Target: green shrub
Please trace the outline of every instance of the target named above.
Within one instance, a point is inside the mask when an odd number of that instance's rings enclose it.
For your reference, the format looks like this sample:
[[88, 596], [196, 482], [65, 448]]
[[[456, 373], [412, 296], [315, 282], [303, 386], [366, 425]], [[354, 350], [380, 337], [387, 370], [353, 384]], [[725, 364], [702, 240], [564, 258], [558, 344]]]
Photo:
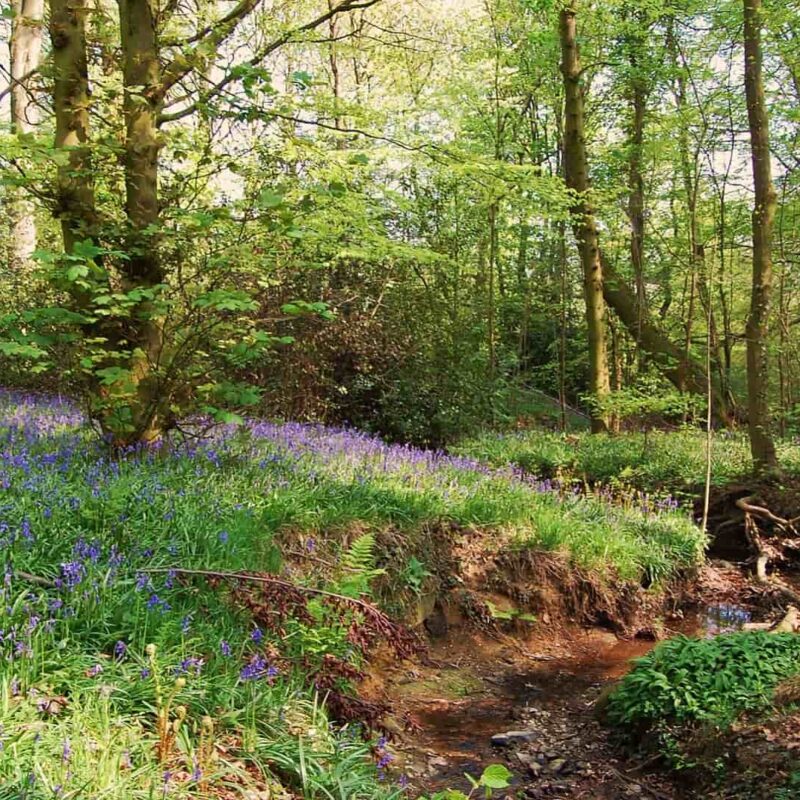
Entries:
[[666, 726], [700, 723], [722, 726], [729, 724], [742, 712], [763, 710], [770, 707], [776, 684], [800, 671], [800, 637], [793, 634], [775, 634], [764, 632], [738, 632], [705, 639], [680, 637], [659, 644], [652, 652], [636, 661], [633, 669], [609, 698], [606, 720], [632, 739], [649, 730], [664, 730]]

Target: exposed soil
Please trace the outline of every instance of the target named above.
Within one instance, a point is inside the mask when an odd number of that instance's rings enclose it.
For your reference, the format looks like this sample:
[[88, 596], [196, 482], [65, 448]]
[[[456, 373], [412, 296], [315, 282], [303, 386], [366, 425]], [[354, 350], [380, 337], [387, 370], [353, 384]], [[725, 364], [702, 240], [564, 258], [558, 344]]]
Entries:
[[[623, 761], [608, 740], [608, 733], [594, 718], [593, 705], [605, 688], [625, 673], [630, 659], [643, 654], [653, 646], [652, 640], [620, 640], [610, 632], [587, 630], [538, 643], [535, 636], [524, 642], [483, 638], [467, 641], [451, 639], [436, 646], [431, 653], [435, 663], [398, 682], [390, 689], [397, 702], [420, 728], [399, 745], [405, 767], [415, 787], [426, 791], [465, 786], [464, 772], [477, 776], [488, 763], [505, 763], [514, 775], [514, 789], [525, 797], [604, 798], [677, 796], [665, 778], [643, 779], [635, 763]], [[492, 736], [515, 731], [520, 733], [505, 744], [493, 745]]]
[[[379, 692], [413, 727], [402, 732], [399, 725], [393, 743], [399, 769], [407, 774], [414, 790], [428, 793], [446, 788], [469, 789], [464, 773], [476, 776], [490, 763], [504, 763], [515, 776], [508, 798], [596, 798], [600, 800], [712, 797], [659, 767], [656, 758], [639, 759], [624, 754], [611, 740], [609, 730], [597, 722], [595, 708], [597, 700], [630, 669], [630, 660], [648, 652], [655, 644], [654, 638], [623, 638], [607, 629], [585, 627], [546, 613], [534, 622], [507, 622], [505, 631], [477, 626], [469, 618], [445, 613], [427, 656], [421, 664], [384, 664], [373, 671], [372, 692]], [[697, 605], [685, 613], [677, 610], [639, 630], [650, 630], [664, 637], [681, 634], [711, 635], [738, 627], [745, 620], [771, 618], [779, 612], [781, 599], [750, 583], [737, 566], [721, 562], [706, 566], [693, 584]], [[750, 750], [765, 738], [763, 732], [749, 732]], [[502, 604], [503, 595], [482, 595], [486, 599]], [[504, 740], [496, 735], [513, 733]]]

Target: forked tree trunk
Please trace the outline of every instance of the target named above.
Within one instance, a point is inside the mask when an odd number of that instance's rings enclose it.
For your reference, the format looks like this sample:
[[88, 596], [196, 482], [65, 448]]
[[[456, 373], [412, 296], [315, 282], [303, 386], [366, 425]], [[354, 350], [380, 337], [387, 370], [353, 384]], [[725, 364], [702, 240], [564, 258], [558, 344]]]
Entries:
[[[603, 290], [606, 301], [631, 335], [651, 358], [663, 375], [679, 390], [702, 395], [707, 394], [707, 377], [705, 368], [693, 358], [687, 358], [685, 352], [668, 337], [646, 312], [640, 315], [636, 297], [623, 278], [617, 275], [613, 266], [604, 259], [604, 279]], [[715, 419], [725, 424], [729, 422], [730, 412], [724, 393], [715, 374], [712, 378], [712, 408]]]
[[[18, 136], [30, 134], [38, 123], [39, 114], [32, 92], [33, 74], [39, 64], [43, 34], [44, 0], [12, 0], [13, 15], [10, 43], [10, 60], [11, 82], [10, 92], [11, 132]], [[34, 207], [26, 198], [23, 190], [12, 190], [10, 194], [8, 206], [10, 239], [9, 254], [9, 268], [16, 275], [30, 265], [32, 255], [36, 247], [36, 229]]]
[[751, 451], [756, 468], [767, 471], [777, 467], [777, 457], [771, 431], [769, 392], [768, 332], [772, 279], [771, 248], [777, 199], [772, 179], [769, 137], [769, 124], [766, 106], [762, 73], [761, 27], [761, 0], [744, 0], [745, 85], [751, 144], [752, 166], [755, 199], [752, 220], [753, 255], [750, 311], [746, 327], [747, 356], [748, 417]]
[[[573, 1], [560, 12], [561, 65], [565, 94], [564, 166], [566, 184], [576, 195], [571, 211], [574, 218], [573, 226], [583, 270], [583, 281], [589, 353], [589, 377], [590, 391], [597, 402], [601, 404], [610, 392], [605, 330], [606, 307], [603, 296], [603, 271], [595, 213], [587, 195], [589, 187], [588, 166], [585, 139], [583, 89], [581, 85], [581, 66], [576, 34], [577, 0]], [[593, 433], [608, 430], [608, 416], [596, 408], [592, 411], [591, 424]]]

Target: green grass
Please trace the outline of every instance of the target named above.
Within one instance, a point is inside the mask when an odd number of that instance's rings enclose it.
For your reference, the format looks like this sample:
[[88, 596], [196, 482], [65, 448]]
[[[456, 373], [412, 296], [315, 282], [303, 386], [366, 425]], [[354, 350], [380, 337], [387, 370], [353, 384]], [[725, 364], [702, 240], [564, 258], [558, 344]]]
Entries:
[[[566, 436], [545, 431], [535, 431], [502, 435], [487, 433], [460, 443], [453, 451], [464, 456], [477, 458], [497, 466], [511, 464], [531, 474], [547, 477], [562, 475], [596, 484], [624, 484], [646, 492], [694, 493], [704, 483], [706, 466], [705, 434], [695, 429], [683, 429], [671, 432], [627, 433], [613, 435], [580, 433]], [[714, 436], [712, 451], [712, 482], [716, 485], [723, 485], [743, 476], [753, 469], [746, 435], [721, 432]], [[800, 450], [794, 442], [779, 443], [779, 456], [784, 467], [790, 472], [800, 472]]]

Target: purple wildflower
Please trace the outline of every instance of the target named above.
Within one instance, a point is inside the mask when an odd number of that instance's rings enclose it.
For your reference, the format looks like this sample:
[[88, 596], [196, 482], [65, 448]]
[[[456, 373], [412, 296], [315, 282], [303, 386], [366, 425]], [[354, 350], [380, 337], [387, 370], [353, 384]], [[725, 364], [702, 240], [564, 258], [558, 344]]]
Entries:
[[84, 565], [80, 562], [73, 562], [61, 563], [61, 575], [64, 585], [71, 589], [80, 584], [84, 577], [85, 573]]

